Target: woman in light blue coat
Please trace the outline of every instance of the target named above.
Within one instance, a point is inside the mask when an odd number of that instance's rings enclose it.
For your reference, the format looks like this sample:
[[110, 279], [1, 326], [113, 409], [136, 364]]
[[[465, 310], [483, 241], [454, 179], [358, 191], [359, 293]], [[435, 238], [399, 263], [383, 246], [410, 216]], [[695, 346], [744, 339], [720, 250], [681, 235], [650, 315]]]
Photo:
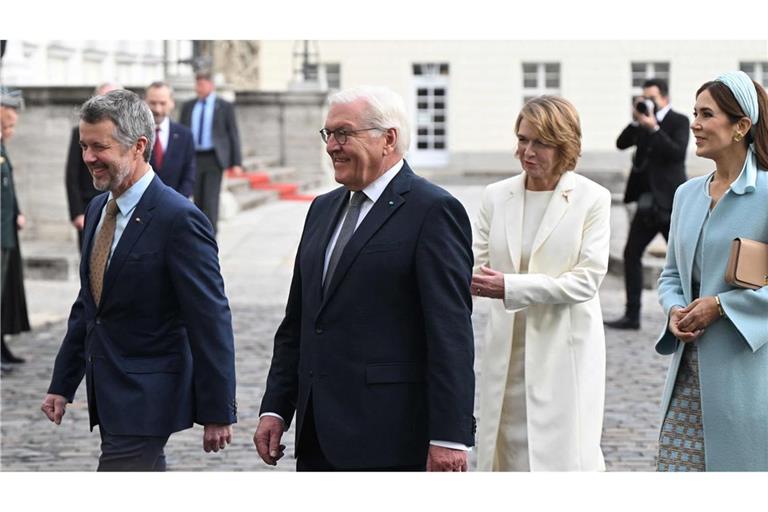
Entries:
[[692, 179], [679, 187], [675, 196], [666, 266], [659, 280], [660, 301], [668, 317], [668, 324], [655, 348], [660, 354], [673, 354], [662, 401], [664, 417], [659, 442], [658, 471], [768, 471], [768, 292], [768, 285], [756, 290], [737, 288], [726, 283], [724, 277], [732, 240], [741, 237], [768, 243], [768, 100], [764, 89], [742, 72], [731, 72], [704, 84], [697, 92], [692, 130], [696, 140], [696, 155], [714, 160], [716, 170], [708, 175]]

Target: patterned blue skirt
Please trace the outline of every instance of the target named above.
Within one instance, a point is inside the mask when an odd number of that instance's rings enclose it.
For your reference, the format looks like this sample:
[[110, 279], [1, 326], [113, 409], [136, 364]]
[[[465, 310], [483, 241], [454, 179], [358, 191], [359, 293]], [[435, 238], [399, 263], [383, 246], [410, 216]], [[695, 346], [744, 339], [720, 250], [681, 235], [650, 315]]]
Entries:
[[657, 458], [657, 471], [666, 472], [705, 471], [704, 440], [701, 407], [698, 358], [697, 346], [695, 342], [686, 344], [675, 382], [669, 407], [662, 425], [659, 442], [659, 450]]

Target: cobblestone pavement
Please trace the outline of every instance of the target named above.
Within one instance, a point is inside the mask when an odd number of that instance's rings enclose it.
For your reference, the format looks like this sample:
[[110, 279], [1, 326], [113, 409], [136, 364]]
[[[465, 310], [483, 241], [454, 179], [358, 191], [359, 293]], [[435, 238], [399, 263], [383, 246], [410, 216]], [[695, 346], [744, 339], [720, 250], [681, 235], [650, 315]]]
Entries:
[[[232, 306], [236, 337], [239, 420], [232, 445], [218, 454], [205, 454], [202, 449], [202, 426], [172, 435], [166, 449], [169, 471], [292, 471], [295, 467], [293, 452], [293, 428], [284, 438], [287, 456], [274, 468], [261, 463], [251, 440], [258, 420], [258, 409], [270, 360], [273, 334], [282, 317], [292, 266], [293, 257], [307, 204], [283, 202], [269, 205], [242, 214], [220, 230], [222, 266]], [[41, 326], [10, 341], [12, 349], [29, 360], [2, 377], [0, 468], [4, 471], [93, 471], [100, 451], [98, 431], [89, 432], [84, 383], [59, 427], [47, 421], [38, 408], [49, 382], [53, 361], [66, 327], [63, 319]], [[657, 430], [660, 417], [658, 404], [668, 361], [653, 352], [653, 343], [664, 321], [653, 292], [645, 292], [643, 299], [643, 329], [639, 331], [606, 330], [607, 364], [606, 410], [602, 443], [609, 471], [653, 471]], [[623, 313], [623, 280], [609, 275], [600, 290], [604, 316], [611, 319]], [[460, 198], [471, 215], [475, 212], [482, 187], [449, 187]], [[481, 343], [487, 315], [487, 302], [481, 300], [476, 303], [474, 318], [476, 340]], [[477, 359], [482, 358], [482, 347], [478, 345]], [[473, 451], [470, 463], [475, 464]]]

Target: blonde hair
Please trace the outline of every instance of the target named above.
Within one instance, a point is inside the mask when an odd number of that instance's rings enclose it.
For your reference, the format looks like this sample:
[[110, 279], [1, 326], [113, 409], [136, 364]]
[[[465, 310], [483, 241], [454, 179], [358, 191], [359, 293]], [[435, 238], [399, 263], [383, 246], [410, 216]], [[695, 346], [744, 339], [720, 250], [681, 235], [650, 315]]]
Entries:
[[579, 157], [581, 153], [581, 131], [579, 117], [575, 107], [567, 100], [560, 97], [548, 95], [543, 95], [534, 98], [525, 103], [519, 114], [515, 124], [515, 131], [518, 131], [522, 118], [533, 126], [542, 142], [556, 148], [558, 155], [554, 170], [559, 174], [575, 169]]

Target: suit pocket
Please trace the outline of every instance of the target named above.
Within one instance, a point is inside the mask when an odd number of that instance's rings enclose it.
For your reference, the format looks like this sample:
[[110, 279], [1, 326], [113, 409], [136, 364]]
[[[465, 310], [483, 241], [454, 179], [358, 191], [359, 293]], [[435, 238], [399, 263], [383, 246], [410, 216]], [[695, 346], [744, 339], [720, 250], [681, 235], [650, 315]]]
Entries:
[[182, 369], [182, 359], [180, 355], [174, 354], [166, 355], [154, 357], [133, 357], [125, 358], [123, 364], [126, 373], [142, 374], [147, 373], [179, 373]]
[[159, 256], [159, 252], [151, 252], [147, 253], [129, 253], [126, 258], [126, 263], [151, 263], [157, 261]]
[[384, 252], [395, 251], [401, 247], [401, 242], [388, 242], [384, 243], [374, 243], [366, 245], [360, 252], [362, 254], [366, 254]]
[[403, 383], [410, 382], [420, 382], [424, 380], [424, 372], [423, 365], [412, 363], [382, 363], [378, 364], [371, 364], [366, 366], [366, 383], [371, 384]]

